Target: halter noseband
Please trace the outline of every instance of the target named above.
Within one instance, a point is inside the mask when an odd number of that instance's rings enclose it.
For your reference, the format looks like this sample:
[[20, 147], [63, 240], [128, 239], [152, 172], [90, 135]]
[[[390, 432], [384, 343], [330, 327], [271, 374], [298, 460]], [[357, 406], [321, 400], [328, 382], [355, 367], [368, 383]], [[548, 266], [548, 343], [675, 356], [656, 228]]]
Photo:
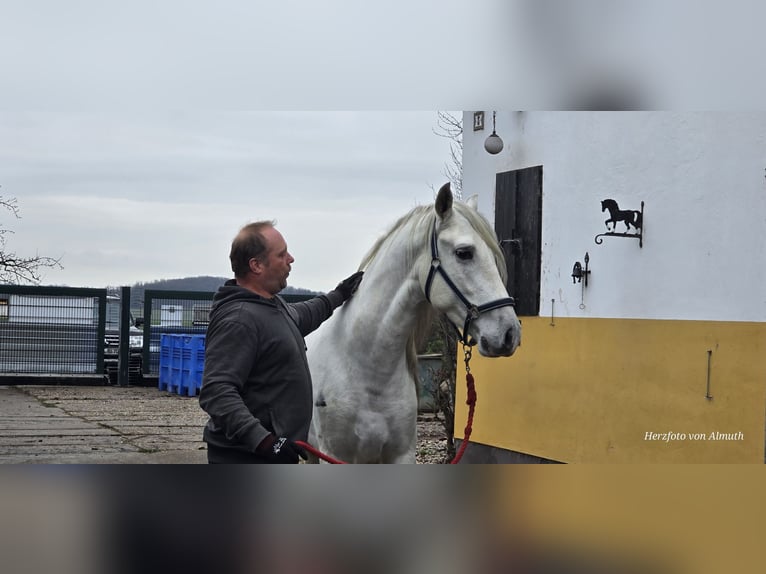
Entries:
[[470, 303], [460, 290], [451, 279], [442, 266], [439, 258], [437, 242], [436, 226], [436, 222], [434, 222], [431, 238], [431, 246], [432, 260], [425, 286], [425, 294], [426, 298], [430, 303], [430, 291], [435, 276], [437, 272], [441, 275], [447, 284], [465, 306], [467, 310], [466, 320], [461, 334], [457, 326], [453, 324], [457, 332], [460, 342], [465, 345], [472, 346], [476, 344], [475, 340], [469, 338], [468, 330], [471, 322], [479, 317], [482, 313], [506, 306], [515, 306], [515, 301], [513, 297], [508, 297], [495, 300], [478, 306]]

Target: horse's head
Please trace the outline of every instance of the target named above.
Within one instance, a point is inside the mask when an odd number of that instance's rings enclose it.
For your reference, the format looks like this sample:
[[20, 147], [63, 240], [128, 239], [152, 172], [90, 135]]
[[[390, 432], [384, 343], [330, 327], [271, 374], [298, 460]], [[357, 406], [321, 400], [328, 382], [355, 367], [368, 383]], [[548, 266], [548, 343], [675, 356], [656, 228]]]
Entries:
[[612, 199], [606, 199], [601, 201], [602, 208], [602, 212], [606, 211], [608, 209], [617, 208], [617, 203]]
[[[505, 283], [506, 271], [504, 257], [494, 232], [488, 222], [476, 211], [476, 197], [469, 199], [466, 203], [454, 202], [450, 188], [448, 183], [439, 190], [434, 208], [436, 216], [435, 228], [439, 273], [424, 267], [421, 279], [427, 296], [435, 308], [446, 315], [452, 322], [462, 330], [470, 311], [469, 306], [478, 307], [480, 312], [470, 320], [468, 334], [477, 342], [479, 352], [487, 357], [511, 356], [521, 342], [521, 326], [509, 299]], [[498, 303], [485, 310], [481, 308], [492, 303]]]

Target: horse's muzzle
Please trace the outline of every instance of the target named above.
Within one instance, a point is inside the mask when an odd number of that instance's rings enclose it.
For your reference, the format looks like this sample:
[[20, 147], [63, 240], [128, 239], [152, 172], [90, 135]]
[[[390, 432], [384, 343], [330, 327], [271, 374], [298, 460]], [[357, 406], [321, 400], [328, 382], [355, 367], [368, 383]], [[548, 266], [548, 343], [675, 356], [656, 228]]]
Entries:
[[503, 340], [501, 342], [493, 344], [486, 336], [481, 336], [480, 341], [479, 350], [482, 355], [489, 357], [507, 357], [512, 355], [520, 344], [520, 332], [514, 327], [508, 329]]

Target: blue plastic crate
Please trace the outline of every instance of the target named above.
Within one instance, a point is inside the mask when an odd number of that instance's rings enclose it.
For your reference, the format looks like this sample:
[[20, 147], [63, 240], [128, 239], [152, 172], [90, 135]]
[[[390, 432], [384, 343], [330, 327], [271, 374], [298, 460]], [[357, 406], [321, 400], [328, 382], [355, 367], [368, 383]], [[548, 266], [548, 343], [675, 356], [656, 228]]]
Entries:
[[160, 360], [159, 389], [174, 392], [180, 395], [195, 396], [201, 388], [204, 368], [205, 340], [205, 335], [171, 334], [162, 334], [160, 344]]
[[158, 386], [160, 390], [164, 390], [171, 391], [171, 362], [173, 341], [172, 340], [173, 335], [166, 334], [162, 334], [160, 344], [159, 371], [159, 375]]
[[205, 341], [205, 335], [191, 335], [183, 337], [182, 364], [182, 379], [181, 388], [179, 394], [185, 393], [189, 396], [195, 396], [201, 388], [202, 384], [202, 377], [204, 369]]
[[185, 335], [170, 335], [172, 343], [171, 348], [171, 361], [169, 391], [174, 391], [182, 395], [183, 387], [183, 357], [184, 339]]

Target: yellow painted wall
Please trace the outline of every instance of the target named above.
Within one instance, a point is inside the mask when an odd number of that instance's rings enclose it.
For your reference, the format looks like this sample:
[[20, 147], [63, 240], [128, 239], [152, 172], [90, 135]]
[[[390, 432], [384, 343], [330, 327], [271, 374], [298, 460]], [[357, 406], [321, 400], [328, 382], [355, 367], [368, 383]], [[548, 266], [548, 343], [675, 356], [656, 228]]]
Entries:
[[615, 572], [652, 572], [670, 574], [762, 573], [766, 570], [763, 537], [766, 527], [766, 467], [762, 465], [697, 465], [659, 464], [655, 465], [534, 465], [493, 467], [480, 475], [490, 477], [492, 486], [488, 486], [488, 505], [499, 516], [495, 529], [505, 532], [509, 544], [531, 549], [544, 556], [608, 557], [620, 566], [609, 568]]
[[[569, 463], [635, 462], [642, 463], [763, 463], [766, 414], [766, 327], [765, 323], [604, 319], [556, 319], [553, 327], [549, 317], [523, 317], [522, 345], [512, 358], [486, 359], [475, 353], [470, 366], [475, 377], [478, 399], [471, 441]], [[456, 436], [461, 438], [466, 419], [464, 368], [460, 362], [457, 383]], [[646, 433], [686, 433], [673, 440], [646, 440]], [[742, 433], [742, 440], [710, 440], [710, 433]], [[706, 399], [708, 350], [711, 350], [711, 400]], [[701, 433], [707, 440], [693, 439], [692, 433]]]

